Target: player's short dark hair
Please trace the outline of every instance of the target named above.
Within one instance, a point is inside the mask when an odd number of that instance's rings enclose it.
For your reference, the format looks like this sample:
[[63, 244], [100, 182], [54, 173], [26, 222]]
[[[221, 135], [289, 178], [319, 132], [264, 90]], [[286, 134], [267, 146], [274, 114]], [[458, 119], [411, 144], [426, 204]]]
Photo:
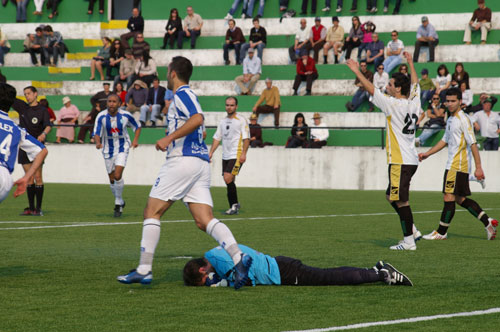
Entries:
[[35, 30], [35, 32], [43, 32], [43, 29], [41, 27], [37, 27]]
[[28, 86], [24, 88], [23, 91], [28, 90], [28, 89], [32, 91], [33, 93], [37, 93], [38, 92], [36, 88], [33, 86]]
[[189, 83], [189, 80], [192, 74], [193, 68], [193, 66], [190, 60], [182, 56], [177, 56], [172, 59], [172, 60], [169, 65], [170, 70], [176, 72], [178, 78], [185, 83]]
[[233, 99], [235, 101], [236, 107], [238, 104], [238, 100], [237, 98], [233, 96], [230, 96], [226, 98], [225, 101], [230, 100], [228, 99]]
[[252, 23], [255, 22], [260, 22], [258, 17], [254, 17], [256, 18], [253, 18]]
[[9, 111], [16, 98], [17, 93], [15, 88], [11, 85], [6, 83], [0, 83], [0, 110], [7, 112]]
[[461, 100], [462, 98], [462, 93], [460, 89], [458, 88], [451, 88], [446, 91], [446, 96], [456, 96], [458, 100]]
[[115, 93], [110, 93], [112, 94], [108, 95], [107, 100], [109, 100], [109, 98], [113, 97], [117, 98], [118, 102], [121, 104], [122, 102], [120, 97]]
[[200, 268], [206, 265], [206, 261], [202, 258], [196, 258], [198, 259], [193, 259], [187, 262], [183, 270], [183, 276], [184, 284], [187, 286], [199, 286], [202, 280], [202, 276], [199, 271]]
[[402, 73], [398, 72], [392, 74], [392, 78], [394, 79], [394, 86], [396, 87], [400, 87], [401, 89], [401, 95], [408, 96], [410, 91], [411, 86], [411, 82], [408, 76]]
[[50, 25], [46, 25], [43, 29], [43, 31], [48, 32], [53, 32], [53, 30], [51, 26]]

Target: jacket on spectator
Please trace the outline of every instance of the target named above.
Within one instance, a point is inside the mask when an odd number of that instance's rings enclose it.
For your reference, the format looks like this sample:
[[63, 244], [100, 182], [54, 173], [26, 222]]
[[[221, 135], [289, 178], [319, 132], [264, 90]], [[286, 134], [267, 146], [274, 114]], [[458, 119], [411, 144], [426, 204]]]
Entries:
[[230, 44], [232, 44], [235, 42], [237, 42], [244, 43], [246, 40], [243, 34], [241, 29], [239, 27], [235, 27], [233, 31], [232, 32], [229, 28], [226, 32], [225, 40], [229, 40]]
[[142, 56], [143, 52], [146, 51], [150, 52], [150, 45], [149, 43], [145, 41], [141, 42], [137, 42], [135, 39], [132, 46], [132, 51], [134, 56], [136, 59]]
[[297, 70], [297, 74], [301, 75], [305, 75], [306, 72], [312, 71], [313, 73], [317, 73], [317, 69], [316, 68], [314, 59], [309, 56], [308, 56], [306, 65], [304, 65], [302, 60], [300, 58], [297, 62], [296, 68]]
[[158, 89], [156, 99], [156, 103], [154, 99], [155, 94], [155, 90], [154, 87], [149, 88], [147, 103], [148, 105], [152, 105], [156, 104], [160, 105], [162, 109], [165, 107], [165, 100], [166, 88], [162, 86], [159, 86]]
[[[140, 80], [135, 80], [131, 88], [129, 90], [125, 98], [127, 103], [129, 103], [131, 97], [133, 100], [133, 104], [138, 107], [139, 107], [146, 104], [147, 102], [148, 94], [148, 90], [147, 86], [144, 82]], [[142, 88], [138, 90], [134, 88], [134, 86], [137, 84]]]
[[129, 76], [135, 72], [135, 69], [137, 60], [133, 59], [129, 59], [125, 58], [125, 59], [121, 61], [120, 66], [120, 75]]
[[267, 33], [265, 29], [266, 28], [261, 27], [257, 30], [254, 26], [250, 31], [249, 41], [254, 42], [262, 41], [265, 44], [267, 44]]
[[138, 32], [142, 33], [144, 29], [144, 20], [142, 16], [135, 17], [131, 16], [128, 21], [127, 28], [132, 32]]

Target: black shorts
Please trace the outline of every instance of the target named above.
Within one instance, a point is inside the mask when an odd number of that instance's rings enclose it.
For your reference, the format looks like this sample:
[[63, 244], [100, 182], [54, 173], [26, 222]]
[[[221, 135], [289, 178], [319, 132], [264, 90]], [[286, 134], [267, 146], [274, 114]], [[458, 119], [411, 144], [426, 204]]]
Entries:
[[242, 166], [238, 161], [237, 163], [237, 159], [230, 159], [228, 160], [222, 160], [222, 175], [224, 175], [224, 173], [229, 173], [235, 176], [238, 175], [240, 170]]
[[29, 159], [26, 152], [23, 150], [19, 149], [18, 156], [18, 164], [23, 164], [21, 165], [33, 163]]
[[469, 184], [469, 174], [450, 169], [445, 171], [444, 175], [443, 184], [443, 188], [442, 192], [445, 194], [451, 194], [464, 197], [471, 195]]
[[388, 171], [389, 183], [387, 188], [386, 193], [391, 201], [399, 201], [404, 202], [409, 201], [409, 191], [411, 179], [415, 173], [417, 169], [418, 165], [409, 165], [389, 164]]

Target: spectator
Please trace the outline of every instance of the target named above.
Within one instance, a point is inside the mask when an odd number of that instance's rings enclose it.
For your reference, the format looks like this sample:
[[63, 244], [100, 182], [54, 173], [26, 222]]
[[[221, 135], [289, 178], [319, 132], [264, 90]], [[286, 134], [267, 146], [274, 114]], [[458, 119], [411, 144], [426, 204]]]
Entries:
[[343, 50], [346, 50], [345, 59], [350, 59], [351, 53], [354, 48], [359, 47], [359, 46], [364, 35], [362, 30], [361, 29], [361, 24], [358, 16], [353, 16], [352, 21], [352, 26], [350, 30], [349, 34], [346, 38], [344, 43]]
[[[164, 100], [165, 105], [160, 114], [158, 114], [157, 119], [159, 120], [163, 120], [163, 115], [165, 115], [168, 113], [168, 109], [174, 97], [173, 91], [167, 88], [166, 91], [165, 95]], [[206, 132], [204, 129], [204, 139], [206, 136]]]
[[373, 76], [373, 85], [377, 88], [381, 90], [379, 91], [385, 92], [386, 88], [390, 81], [388, 73], [384, 71], [384, 67], [382, 63], [378, 65], [380, 66], [376, 67], [376, 71], [374, 75]]
[[16, 0], [17, 4], [16, 21], [17, 22], [19, 23], [26, 22], [26, 13], [27, 9], [26, 8], [28, 4], [29, 0]]
[[321, 18], [316, 16], [315, 21], [315, 25], [311, 29], [308, 44], [307, 43], [306, 48], [309, 52], [312, 48], [314, 51], [314, 62], [318, 64], [319, 52], [323, 47], [325, 43], [327, 32], [326, 28], [321, 24]]
[[[92, 133], [96, 117], [97, 117], [98, 113], [107, 108], [107, 97], [111, 94], [110, 87], [110, 83], [104, 81], [103, 86], [103, 91], [100, 91], [90, 98], [90, 102], [92, 106], [91, 112], [83, 119], [82, 123], [83, 125], [80, 129], [78, 136], [78, 143], [84, 143], [86, 136], [86, 132]], [[91, 136], [90, 142], [94, 144], [94, 140]]]
[[[394, 9], [392, 15], [395, 15], [399, 14], [401, 3], [403, 1], [399, 0], [396, 0], [395, 8]], [[383, 12], [386, 13], [387, 13], [389, 9], [388, 10], [389, 4], [389, 0], [384, 0], [384, 7]]]
[[131, 87], [134, 77], [136, 64], [137, 60], [133, 56], [131, 49], [126, 49], [124, 53], [125, 53], [125, 59], [121, 61], [119, 72], [119, 74], [115, 76], [114, 82], [115, 86], [118, 82], [127, 82], [127, 91]]
[[0, 83], [6, 83], [7, 81], [6, 77], [1, 73], [1, 70], [0, 73]]
[[166, 32], [164, 36], [163, 43], [161, 49], [166, 49], [167, 43], [170, 45], [170, 49], [174, 49], [174, 44], [177, 39], [179, 34], [182, 29], [182, 21], [180, 17], [176, 8], [171, 9], [169, 19], [165, 28]]
[[309, 31], [306, 29], [307, 23], [306, 19], [302, 18], [300, 21], [300, 27], [296, 33], [294, 45], [292, 45], [289, 49], [289, 54], [290, 60], [294, 63], [298, 62], [297, 61], [297, 55], [299, 55], [302, 49], [305, 49], [308, 41], [309, 35]]
[[47, 8], [51, 10], [51, 12], [48, 17], [50, 19], [51, 19], [58, 15], [58, 13], [57, 9], [59, 4], [61, 0], [47, 0]]
[[316, 68], [314, 59], [309, 56], [307, 50], [302, 50], [301, 56], [301, 60], [297, 61], [296, 68], [296, 74], [293, 86], [294, 91], [293, 95], [297, 95], [299, 86], [302, 81], [306, 81], [307, 85], [306, 86], [306, 95], [311, 95], [312, 85], [314, 81], [318, 78], [318, 73]]
[[33, 12], [33, 15], [37, 16], [41, 16], [43, 13], [43, 5], [45, 1], [46, 0], [34, 0], [35, 8], [35, 12]]
[[110, 56], [111, 40], [107, 37], [102, 37], [103, 44], [103, 48], [99, 49], [96, 56], [91, 61], [91, 75], [90, 80], [95, 80], [95, 69], [97, 68], [101, 78], [101, 81], [105, 79], [103, 71], [103, 67], [109, 66], [110, 60], [109, 62]]
[[246, 18], [246, 14], [245, 13], [247, 9], [249, 0], [235, 0], [234, 1], [226, 16], [225, 15], [224, 19], [227, 20], [233, 19], [233, 16], [237, 9], [239, 5], [243, 1], [242, 14], [242, 18]]
[[143, 81], [138, 79], [133, 82], [133, 87], [129, 89], [127, 94], [125, 98], [127, 104], [127, 108], [126, 110], [132, 113], [140, 111], [141, 107], [147, 105], [148, 91], [147, 85]]
[[127, 93], [126, 89], [125, 91], [123, 85], [121, 82], [117, 82], [114, 84], [114, 88], [113, 93], [119, 96], [121, 100], [121, 108], [124, 109], [126, 108], [126, 100], [125, 98]]
[[474, 127], [476, 131], [480, 131], [480, 135], [486, 139], [483, 144], [484, 150], [494, 151], [498, 150], [499, 146], [500, 120], [500, 114], [491, 112], [492, 106], [493, 103], [491, 99], [486, 99], [483, 104], [483, 110], [476, 113], [472, 116], [472, 120], [474, 123]]
[[143, 54], [145, 51], [150, 52], [150, 44], [144, 40], [144, 36], [143, 33], [138, 33], [135, 39], [134, 40], [132, 47], [132, 52], [134, 56], [135, 59], [139, 59]]
[[[272, 81], [270, 78], [266, 78], [265, 83], [267, 88], [263, 90], [260, 97], [255, 104], [252, 110], [256, 115], [257, 117], [262, 114], [274, 113], [274, 123], [275, 127], [279, 127], [280, 108], [281, 104], [279, 90], [277, 87], [272, 85]], [[262, 105], [263, 101], [266, 104]]]
[[279, 7], [280, 12], [284, 12], [287, 11], [289, 2], [289, 0], [279, 0], [279, 4], [280, 8]]
[[[337, 5], [336, 12], [338, 13], [342, 11], [343, 4], [343, 0], [337, 0]], [[322, 11], [329, 11], [331, 6], [331, 0], [325, 0], [325, 8], [322, 9]], [[352, 6], [351, 7], [350, 12], [356, 12], [357, 10], [357, 0], [353, 0], [352, 2]], [[367, 7], [372, 4], [373, 1], [375, 3], [372, 8], [375, 8], [375, 11], [372, 12], [376, 12], [376, 5], [376, 0], [367, 0]]]
[[110, 50], [110, 52], [109, 65], [107, 66], [106, 77], [107, 80], [112, 80], [113, 78], [112, 74], [112, 70], [116, 68], [119, 73], [121, 62], [125, 59], [124, 50], [119, 39], [115, 39], [112, 44]]
[[378, 68], [384, 61], [384, 51], [385, 47], [383, 42], [379, 40], [379, 37], [377, 33], [373, 33], [372, 36], [372, 42], [367, 45], [366, 50], [366, 62], [369, 64], [373, 63], [375, 68]]
[[235, 49], [235, 61], [238, 66], [241, 62], [240, 61], [240, 52], [242, 44], [246, 41], [240, 28], [235, 26], [236, 24], [235, 19], [230, 19], [228, 23], [230, 28], [226, 31], [225, 42], [223, 46], [223, 58], [226, 66], [230, 64], [229, 57], [229, 49]]
[[421, 19], [422, 24], [419, 27], [417, 31], [416, 38], [414, 53], [413, 58], [416, 63], [419, 59], [420, 49], [422, 46], [427, 46], [429, 49], [429, 62], [434, 62], [435, 58], [435, 48], [439, 42], [439, 37], [435, 29], [432, 24], [430, 24], [427, 16], [423, 16]]
[[419, 82], [420, 87], [421, 91], [421, 103], [422, 109], [426, 103], [430, 101], [435, 92], [436, 88], [434, 84], [428, 75], [428, 71], [425, 67], [421, 72], [421, 79]]
[[343, 45], [344, 35], [344, 31], [343, 27], [339, 25], [339, 20], [337, 16], [333, 16], [332, 19], [333, 26], [328, 29], [324, 46], [323, 47], [323, 51], [324, 63], [327, 64], [328, 52], [329, 48], [333, 48], [334, 52], [334, 63], [338, 65], [338, 56], [341, 51]]
[[316, 112], [313, 116], [314, 126], [310, 131], [310, 138], [308, 146], [310, 148], [321, 148], [327, 144], [327, 140], [329, 136], [329, 131], [326, 127], [328, 126], [325, 123], [321, 122], [321, 118], [322, 118], [320, 114]]
[[398, 69], [398, 72], [402, 74], [403, 74], [409, 78], [407, 79], [411, 79], [410, 74], [408, 72], [408, 66], [405, 64], [401, 64]]
[[48, 111], [50, 120], [50, 123], [53, 124], [56, 119], [56, 116], [53, 110], [49, 105], [48, 99], [44, 98], [39, 101], [40, 105], [44, 106]]
[[39, 66], [39, 64], [36, 55], [38, 52], [40, 55], [41, 65], [45, 65], [46, 61], [44, 53], [42, 50], [42, 48], [45, 43], [45, 37], [43, 33], [43, 31], [41, 27], [37, 27], [35, 31], [35, 35], [30, 35], [30, 41], [28, 44], [28, 53], [29, 51], [31, 57], [32, 63], [35, 66]]
[[363, 51], [367, 52], [368, 45], [370, 45], [373, 41], [372, 36], [376, 29], [376, 27], [374, 23], [370, 21], [367, 21], [361, 25], [361, 29], [363, 32], [363, 38], [361, 44], [358, 48], [358, 62], [361, 58], [361, 56]]
[[147, 104], [140, 107], [140, 119], [141, 127], [145, 126], [149, 118], [151, 121], [151, 126], [154, 127], [156, 126], [156, 120], [161, 111], [165, 106], [165, 100], [166, 88], [160, 85], [159, 79], [155, 78], [153, 81], [153, 87], [149, 89], [148, 93]]
[[[347, 103], [346, 106], [348, 112], [353, 112], [357, 110], [365, 100], [368, 100], [370, 95], [364, 88], [360, 80], [357, 77], [354, 83], [358, 88], [358, 89], [354, 95], [352, 101]], [[364, 76], [367, 79], [371, 82], [373, 82], [374, 75], [371, 71], [367, 69], [367, 65], [366, 61], [361, 61], [360, 66], [361, 72]], [[373, 111], [373, 105], [370, 106], [369, 112]]]
[[[253, 0], [249, 0], [245, 17], [242, 16], [242, 18], [253, 17], [253, 13], [254, 5], [257, 0]], [[259, 2], [259, 6], [258, 11], [256, 18], [261, 18], [263, 15], [263, 13], [265, 5], [265, 0], [258, 0]]]
[[287, 140], [286, 148], [292, 148], [303, 147], [307, 141], [308, 135], [308, 127], [305, 121], [304, 115], [301, 113], [297, 113], [294, 119], [293, 126], [291, 130], [291, 137]]
[[472, 105], [473, 99], [473, 93], [468, 85], [466, 81], [461, 81], [459, 84], [460, 89], [462, 93], [462, 108], [465, 112]]
[[43, 29], [45, 37], [45, 43], [43, 49], [44, 54], [46, 61], [49, 60], [51, 66], [57, 66], [59, 55], [63, 60], [65, 53], [66, 47], [64, 43], [62, 35], [59, 31], [54, 31], [50, 25], [46, 25]]
[[444, 105], [440, 101], [439, 93], [438, 95], [437, 93], [433, 95], [432, 100], [425, 114], [420, 115], [419, 124], [425, 115], [429, 120], [425, 123], [424, 128], [420, 136], [415, 139], [416, 146], [423, 146], [429, 138], [446, 127], [445, 118], [445, 109]]
[[264, 145], [262, 139], [262, 131], [261, 127], [258, 123], [257, 125], [257, 120], [258, 116], [254, 113], [252, 113], [250, 117], [250, 122], [249, 126], [250, 134], [250, 147], [254, 148], [259, 147], [264, 147]]
[[144, 51], [144, 52], [140, 59], [136, 62], [135, 73], [135, 80], [139, 79], [145, 83], [148, 88], [150, 86], [154, 79], [158, 77], [156, 62], [151, 57], [148, 51]]
[[5, 54], [9, 53], [10, 51], [11, 46], [9, 42], [5, 33], [1, 30], [0, 31], [0, 67], [3, 66], [4, 66], [4, 58]]
[[[310, 1], [306, 0], [302, 0], [302, 4], [301, 6], [302, 10], [300, 14], [301, 15], [307, 15], [307, 10], [308, 2]], [[311, 14], [315, 14], [316, 12], [317, 4], [317, 0], [311, 0]]]
[[475, 10], [471, 19], [466, 26], [463, 40], [467, 45], [471, 44], [471, 30], [473, 29], [474, 31], [481, 30], [481, 44], [486, 44], [487, 36], [488, 33], [491, 28], [491, 20], [492, 14], [491, 9], [486, 7], [484, 0], [477, 0], [478, 8]]
[[436, 84], [436, 89], [435, 93], [439, 95], [442, 103], [445, 101], [446, 93], [447, 89], [449, 89], [451, 84], [451, 76], [448, 71], [446, 65], [442, 64], [438, 67], [437, 71]]
[[[67, 96], [63, 98], [63, 104], [64, 106], [60, 109], [58, 117], [58, 123], [66, 125], [73, 125], [77, 124], [80, 113], [77, 107], [71, 104], [71, 99]], [[56, 134], [56, 143], [61, 143], [61, 138], [68, 139], [69, 143], [73, 143], [75, 136], [75, 131], [74, 126], [58, 126]]]
[[[92, 15], [96, 0], [89, 0], [88, 13], [90, 15]], [[104, 14], [104, 0], [99, 0], [99, 14]]]
[[144, 29], [144, 20], [139, 11], [138, 8], [133, 8], [132, 12], [132, 16], [131, 16], [128, 21], [127, 28], [131, 31], [129, 32], [121, 35], [120, 38], [124, 49], [129, 48], [130, 48], [129, 41], [129, 39], [134, 38], [134, 41], [135, 40], [138, 34], [142, 34]]
[[[238, 76], [235, 80], [238, 86], [241, 90], [241, 95], [250, 95], [256, 83], [260, 79], [261, 71], [261, 59], [253, 55], [255, 52], [253, 48], [248, 49], [248, 53], [243, 62], [243, 75]], [[245, 86], [246, 83], [249, 86]]]
[[404, 45], [402, 41], [398, 39], [398, 32], [394, 29], [391, 34], [391, 40], [388, 44], [386, 53], [387, 57], [383, 62], [384, 66], [386, 72], [389, 73], [397, 66], [402, 62], [401, 56], [403, 52]]
[[464, 70], [464, 66], [463, 63], [459, 62], [455, 64], [455, 71], [452, 76], [452, 85], [456, 85], [460, 82], [465, 81], [467, 84], [468, 87], [470, 85], [469, 80], [469, 74]]
[[184, 30], [180, 31], [178, 37], [178, 48], [181, 49], [183, 48], [182, 45], [184, 38], [190, 38], [191, 42], [190, 41], [191, 49], [195, 49], [196, 39], [201, 35], [201, 31], [203, 24], [203, 20], [199, 14], [195, 14], [193, 9], [191, 6], [187, 6], [187, 15], [184, 19], [183, 26]]
[[490, 102], [490, 106], [486, 106], [492, 109], [497, 102], [497, 98], [491, 95], [487, 94], [483, 92], [480, 95], [478, 104], [470, 107], [467, 111], [470, 112], [475, 113], [479, 111], [484, 110], [484, 104], [488, 99]]
[[[260, 25], [259, 18], [254, 18], [252, 22], [253, 22], [253, 28], [251, 28], [249, 38], [249, 42], [242, 45], [241, 50], [241, 55], [240, 57], [241, 63], [246, 55], [248, 49], [251, 48], [257, 49], [257, 54], [261, 61], [262, 62], [263, 51], [266, 46], [267, 42], [267, 33], [265, 28]], [[251, 0], [249, 1], [255, 1]]]

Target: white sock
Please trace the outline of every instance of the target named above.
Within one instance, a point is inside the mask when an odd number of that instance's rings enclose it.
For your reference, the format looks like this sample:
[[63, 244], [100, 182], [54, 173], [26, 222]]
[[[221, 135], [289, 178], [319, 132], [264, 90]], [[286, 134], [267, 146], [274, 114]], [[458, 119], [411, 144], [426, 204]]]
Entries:
[[113, 182], [114, 183], [110, 183], [110, 188], [112, 192], [113, 196], [116, 196], [115, 191], [115, 183]]
[[213, 237], [219, 244], [231, 257], [235, 265], [241, 260], [241, 255], [242, 253], [238, 246], [236, 241], [231, 231], [225, 224], [214, 218], [208, 224], [206, 229], [206, 233]]
[[141, 253], [139, 265], [137, 269], [138, 273], [142, 274], [146, 274], [152, 270], [152, 266], [153, 258], [155, 250], [160, 238], [160, 220], [151, 218], [144, 220], [143, 225], [143, 230], [141, 244]]
[[405, 236], [404, 238], [404, 242], [407, 244], [411, 245], [415, 245], [415, 241], [413, 235], [413, 234], [409, 236]]
[[412, 231], [414, 235], [418, 230], [413, 222], [412, 227]]
[[124, 180], [123, 178], [119, 180], [115, 180], [115, 186], [114, 184], [115, 190], [115, 204], [119, 205], [123, 205], [124, 202], [122, 196], [124, 185]]

